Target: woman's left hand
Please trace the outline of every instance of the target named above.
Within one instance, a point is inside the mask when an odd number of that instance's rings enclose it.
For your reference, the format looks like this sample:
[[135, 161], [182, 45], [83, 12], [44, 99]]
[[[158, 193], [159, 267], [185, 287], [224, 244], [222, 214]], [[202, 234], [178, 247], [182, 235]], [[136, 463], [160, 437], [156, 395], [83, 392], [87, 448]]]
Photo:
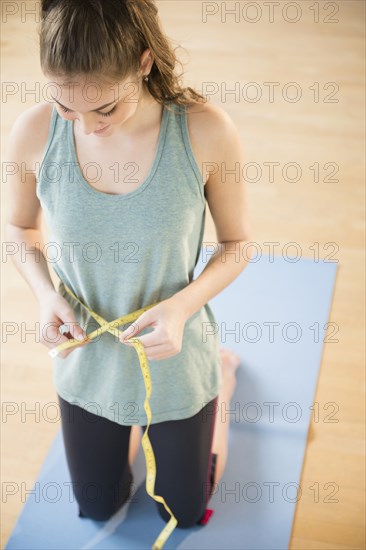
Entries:
[[[143, 313], [120, 335], [120, 341], [126, 345], [132, 346], [127, 340], [134, 337], [138, 338], [144, 346], [146, 355], [149, 360], [157, 360], [169, 358], [181, 352], [184, 328], [187, 318], [184, 312], [180, 310], [172, 300], [166, 299]], [[140, 337], [137, 334], [146, 327], [154, 327], [153, 331]]]

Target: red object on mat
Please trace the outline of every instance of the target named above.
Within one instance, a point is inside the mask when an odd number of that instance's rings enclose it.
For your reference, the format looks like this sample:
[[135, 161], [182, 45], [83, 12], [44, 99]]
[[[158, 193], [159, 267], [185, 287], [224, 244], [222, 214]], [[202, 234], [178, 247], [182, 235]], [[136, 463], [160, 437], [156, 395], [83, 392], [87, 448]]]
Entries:
[[208, 509], [208, 507], [205, 511], [203, 516], [199, 522], [199, 524], [203, 525], [207, 524], [210, 518], [214, 512], [214, 510], [212, 509]]

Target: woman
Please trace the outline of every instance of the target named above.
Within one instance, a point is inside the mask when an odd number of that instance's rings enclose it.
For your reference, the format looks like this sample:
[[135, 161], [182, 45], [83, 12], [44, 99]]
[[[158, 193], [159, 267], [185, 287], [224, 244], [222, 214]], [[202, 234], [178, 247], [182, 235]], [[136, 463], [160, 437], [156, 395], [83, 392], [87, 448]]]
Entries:
[[[50, 349], [71, 338], [81, 338], [81, 343], [54, 358], [54, 380], [60, 406], [65, 449], [80, 516], [103, 521], [112, 516], [129, 498], [133, 479], [131, 468], [147, 420], [144, 408], [145, 390], [136, 354], [128, 339], [137, 336], [143, 344], [150, 366], [152, 386], [150, 438], [155, 455], [157, 474], [154, 494], [162, 495], [182, 528], [204, 521], [206, 504], [226, 465], [228, 437], [227, 412], [235, 386], [235, 371], [240, 360], [231, 350], [219, 349], [218, 326], [208, 301], [230, 284], [250, 261], [244, 250], [250, 234], [244, 183], [225, 173], [244, 161], [239, 136], [231, 118], [221, 109], [208, 104], [193, 88], [182, 88], [174, 71], [178, 59], [162, 30], [154, 0], [91, 0], [87, 1], [43, 0], [40, 30], [40, 56], [42, 71], [49, 80], [47, 100], [24, 111], [14, 123], [8, 143], [8, 160], [28, 167], [26, 171], [10, 177], [7, 239], [35, 248], [41, 241], [39, 214], [43, 211], [49, 231], [49, 240], [37, 258], [27, 255], [26, 262], [14, 255], [15, 265], [32, 289], [40, 305], [41, 342]], [[89, 343], [85, 336], [98, 326], [80, 303], [84, 303], [108, 321], [156, 302], [125, 330], [120, 340], [107, 332]], [[216, 227], [218, 246], [200, 276], [192, 281], [203, 239], [206, 199]], [[55, 290], [46, 263], [50, 262], [61, 282]], [[156, 504], [163, 519], [171, 518], [161, 503]], [[65, 288], [70, 288], [80, 301], [73, 299]]]

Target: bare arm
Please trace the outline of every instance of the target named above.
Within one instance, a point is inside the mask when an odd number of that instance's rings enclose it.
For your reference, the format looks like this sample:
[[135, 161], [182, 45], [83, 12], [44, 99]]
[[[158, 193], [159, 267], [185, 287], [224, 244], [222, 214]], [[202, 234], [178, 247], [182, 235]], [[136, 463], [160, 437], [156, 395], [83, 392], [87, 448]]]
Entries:
[[43, 244], [41, 230], [28, 229], [23, 229], [8, 222], [6, 229], [6, 235], [7, 245], [10, 251], [9, 255], [18, 271], [27, 282], [36, 298], [39, 302], [49, 292], [54, 292], [55, 290], [48, 268], [47, 262], [42, 252]]
[[[8, 254], [18, 271], [28, 284], [39, 303], [40, 311], [40, 325], [41, 329], [40, 342], [47, 347], [52, 349], [56, 344], [65, 342], [70, 338], [66, 335], [60, 335], [58, 329], [61, 324], [67, 324], [70, 336], [83, 340], [87, 336], [75, 319], [74, 311], [68, 303], [55, 289], [50, 274], [47, 261], [42, 252], [44, 245], [41, 229], [41, 206], [36, 193], [36, 163], [41, 161], [40, 157], [46, 144], [49, 125], [50, 107], [46, 104], [33, 107], [21, 114], [14, 123], [8, 141], [5, 167], [8, 173], [4, 183], [7, 192], [6, 243]], [[60, 357], [64, 358], [79, 346], [61, 352]], [[83, 341], [79, 345], [86, 345]]]
[[36, 184], [35, 165], [37, 149], [40, 144], [40, 139], [46, 136], [35, 133], [33, 129], [40, 126], [36, 124], [40, 114], [39, 108], [27, 110], [18, 117], [11, 130], [8, 141], [5, 167], [7, 175], [3, 184], [6, 185], [7, 209], [5, 234], [7, 251], [16, 268], [31, 288], [35, 296], [39, 300], [49, 292], [55, 291], [50, 275], [47, 262], [42, 252], [44, 243], [40, 227], [41, 221], [41, 208], [36, 192]]
[[[215, 167], [214, 172], [210, 175], [204, 188], [206, 197], [215, 225], [218, 243], [217, 248], [200, 275], [186, 287], [170, 298], [177, 306], [185, 311], [188, 318], [196, 312], [212, 298], [224, 289], [243, 271], [250, 261], [250, 248], [246, 244], [252, 240], [245, 186], [243, 176], [244, 157], [239, 134], [231, 119], [225, 112], [210, 108], [206, 116], [207, 122], [205, 129], [206, 136], [214, 136], [210, 161]], [[235, 164], [239, 163], [240, 180], [234, 175], [224, 174], [226, 170], [234, 170]]]

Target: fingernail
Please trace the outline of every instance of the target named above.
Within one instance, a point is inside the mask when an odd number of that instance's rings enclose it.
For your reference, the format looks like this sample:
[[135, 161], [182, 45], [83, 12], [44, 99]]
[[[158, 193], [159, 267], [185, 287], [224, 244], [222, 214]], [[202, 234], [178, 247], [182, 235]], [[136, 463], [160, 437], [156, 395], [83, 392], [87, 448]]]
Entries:
[[76, 338], [80, 341], [82, 341], [86, 338], [81, 334], [77, 335]]

